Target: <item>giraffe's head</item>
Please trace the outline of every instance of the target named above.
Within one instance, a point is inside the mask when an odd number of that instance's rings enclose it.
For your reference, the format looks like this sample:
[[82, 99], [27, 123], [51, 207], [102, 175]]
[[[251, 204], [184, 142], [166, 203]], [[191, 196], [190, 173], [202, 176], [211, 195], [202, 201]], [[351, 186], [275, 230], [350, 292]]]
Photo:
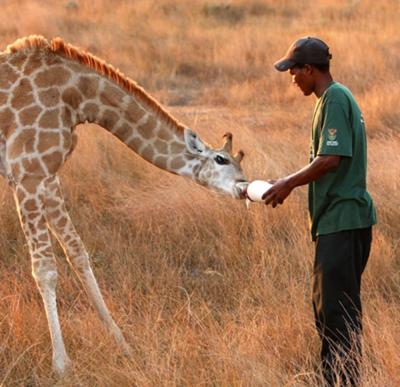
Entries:
[[221, 149], [214, 149], [204, 143], [196, 133], [187, 127], [184, 133], [184, 138], [187, 152], [193, 157], [195, 164], [193, 168], [193, 178], [200, 184], [212, 189], [232, 196], [238, 199], [244, 198], [244, 187], [247, 181], [240, 165], [244, 155], [243, 151], [239, 151], [234, 156], [232, 153], [232, 134], [227, 132], [224, 136], [225, 142]]

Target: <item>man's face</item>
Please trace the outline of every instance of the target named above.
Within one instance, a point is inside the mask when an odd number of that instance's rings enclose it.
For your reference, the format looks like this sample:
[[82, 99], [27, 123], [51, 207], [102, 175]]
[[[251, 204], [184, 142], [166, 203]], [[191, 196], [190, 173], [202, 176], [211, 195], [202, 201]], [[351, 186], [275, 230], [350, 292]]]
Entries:
[[314, 92], [314, 85], [313, 70], [311, 66], [306, 64], [307, 65], [301, 66], [296, 65], [290, 69], [290, 73], [292, 77], [292, 82], [298, 86], [306, 97]]

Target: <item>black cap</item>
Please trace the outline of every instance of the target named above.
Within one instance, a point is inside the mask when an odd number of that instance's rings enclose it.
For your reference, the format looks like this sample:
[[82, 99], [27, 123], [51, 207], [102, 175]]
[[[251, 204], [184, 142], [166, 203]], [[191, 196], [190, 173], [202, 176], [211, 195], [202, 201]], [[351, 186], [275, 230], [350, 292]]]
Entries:
[[292, 44], [283, 58], [273, 64], [278, 71], [286, 71], [297, 64], [303, 65], [306, 64], [327, 64], [332, 57], [332, 56], [329, 52], [329, 47], [320, 39], [313, 37], [305, 37], [299, 39]]

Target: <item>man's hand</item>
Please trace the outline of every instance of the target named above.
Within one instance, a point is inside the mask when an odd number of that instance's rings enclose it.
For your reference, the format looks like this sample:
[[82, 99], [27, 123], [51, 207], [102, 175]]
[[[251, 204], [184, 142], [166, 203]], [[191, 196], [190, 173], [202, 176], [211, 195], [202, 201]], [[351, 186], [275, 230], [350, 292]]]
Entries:
[[269, 180], [268, 182], [274, 185], [261, 197], [267, 205], [271, 203], [274, 208], [280, 203], [281, 205], [294, 188], [317, 180], [329, 172], [339, 167], [342, 156], [332, 155], [318, 155], [312, 162], [300, 170], [293, 174], [277, 180]]
[[274, 209], [278, 204], [282, 204], [289, 195], [294, 188], [291, 183], [289, 177], [285, 177], [277, 180], [268, 180], [268, 183], [273, 184], [273, 185], [262, 197], [266, 205], [271, 204]]

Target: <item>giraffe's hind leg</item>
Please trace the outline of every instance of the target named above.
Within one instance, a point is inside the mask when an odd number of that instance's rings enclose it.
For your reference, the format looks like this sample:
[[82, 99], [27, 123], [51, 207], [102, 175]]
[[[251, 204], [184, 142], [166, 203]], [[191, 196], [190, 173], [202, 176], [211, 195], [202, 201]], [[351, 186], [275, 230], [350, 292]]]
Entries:
[[44, 211], [44, 199], [45, 180], [42, 178], [32, 178], [25, 178], [22, 183], [16, 185], [14, 195], [21, 224], [28, 244], [32, 262], [32, 272], [42, 297], [48, 321], [51, 336], [53, 352], [53, 368], [58, 374], [62, 375], [69, 365], [70, 361], [66, 353], [61, 331], [56, 302], [56, 293], [57, 271], [55, 258], [53, 253], [50, 235], [46, 222]]
[[63, 248], [69, 262], [80, 279], [83, 284], [88, 295], [100, 318], [105, 324], [109, 332], [113, 335], [117, 342], [127, 354], [131, 354], [131, 349], [125, 340], [119, 328], [113, 319], [105, 303], [94, 275], [90, 265], [88, 253], [71, 220], [65, 206], [61, 188], [57, 176], [48, 181], [46, 192], [46, 217], [48, 224]]

